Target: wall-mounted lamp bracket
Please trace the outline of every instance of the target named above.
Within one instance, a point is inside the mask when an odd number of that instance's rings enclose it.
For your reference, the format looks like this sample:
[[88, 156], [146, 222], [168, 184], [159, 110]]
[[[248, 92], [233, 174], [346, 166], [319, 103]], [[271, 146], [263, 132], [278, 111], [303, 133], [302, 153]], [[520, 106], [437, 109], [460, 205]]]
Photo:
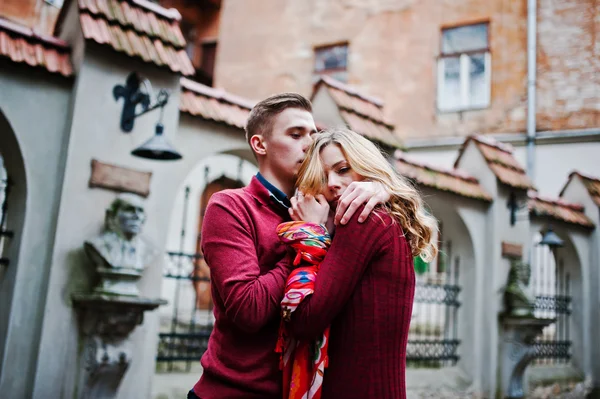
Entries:
[[[162, 89], [158, 92], [155, 104], [150, 105], [151, 99], [151, 92], [146, 83], [133, 71], [127, 78], [125, 86], [121, 85], [116, 85], [113, 89], [113, 94], [116, 101], [122, 97], [124, 100], [120, 126], [124, 133], [130, 133], [133, 129], [135, 118], [154, 110], [158, 108], [162, 108], [168, 103], [169, 95], [166, 90]], [[146, 93], [142, 92], [140, 88], [141, 83], [146, 87]], [[139, 104], [142, 110], [136, 114], [136, 109]]]

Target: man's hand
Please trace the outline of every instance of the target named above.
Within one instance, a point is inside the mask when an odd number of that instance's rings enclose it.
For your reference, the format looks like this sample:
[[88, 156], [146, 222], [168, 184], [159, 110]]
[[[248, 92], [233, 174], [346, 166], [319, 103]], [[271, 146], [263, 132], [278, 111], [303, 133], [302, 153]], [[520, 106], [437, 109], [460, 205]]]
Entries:
[[345, 225], [351, 218], [359, 207], [366, 203], [364, 208], [357, 221], [363, 223], [376, 205], [387, 202], [390, 198], [390, 194], [380, 182], [370, 182], [364, 181], [362, 182], [352, 182], [348, 187], [344, 193], [339, 199], [335, 217], [335, 225], [340, 224]]
[[291, 218], [296, 221], [300, 221], [311, 222], [321, 224], [326, 224], [330, 208], [328, 203], [323, 195], [318, 195], [315, 197], [309, 195], [305, 196], [299, 192], [297, 196], [290, 199], [292, 206], [289, 210]]

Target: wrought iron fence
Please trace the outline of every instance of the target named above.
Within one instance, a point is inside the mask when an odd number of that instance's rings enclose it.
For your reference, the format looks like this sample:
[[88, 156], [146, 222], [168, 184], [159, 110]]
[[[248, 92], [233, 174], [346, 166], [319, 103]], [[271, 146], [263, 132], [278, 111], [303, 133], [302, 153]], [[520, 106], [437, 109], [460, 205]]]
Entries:
[[[571, 358], [571, 341], [569, 328], [572, 298], [568, 295], [559, 295], [549, 296], [536, 296], [536, 301], [534, 307], [534, 313], [537, 317], [548, 318], [553, 318], [557, 321], [544, 329], [541, 336], [536, 340], [535, 349], [536, 364], [551, 364], [568, 363]], [[567, 273], [566, 278], [566, 286], [568, 287], [569, 281], [569, 277]]]
[[5, 249], [7, 245], [7, 240], [13, 236], [13, 232], [7, 229], [7, 219], [8, 197], [10, 193], [11, 183], [0, 163], [0, 266], [8, 266], [10, 262], [8, 258], [5, 255]]
[[572, 342], [570, 334], [571, 311], [572, 299], [570, 291], [570, 273], [565, 270], [562, 260], [556, 264], [554, 254], [549, 248], [537, 246], [534, 250], [534, 256], [532, 264], [532, 280], [531, 284], [536, 297], [534, 308], [535, 317], [557, 319], [554, 323], [544, 329], [541, 336], [536, 339], [535, 348], [535, 359], [534, 364], [557, 364], [568, 363], [571, 358], [571, 350]]
[[458, 310], [460, 306], [459, 295], [461, 289], [458, 283], [460, 257], [456, 257], [452, 265], [450, 265], [443, 271], [437, 270], [427, 272], [423, 275], [418, 277], [413, 308], [413, 317], [411, 321], [407, 351], [407, 366], [412, 367], [422, 367], [437, 368], [455, 364], [459, 359], [458, 350], [460, 342], [457, 336], [457, 322]]
[[188, 254], [177, 252], [167, 252], [166, 265], [163, 276], [165, 288], [163, 292], [168, 291], [170, 302], [167, 306], [170, 318], [161, 322], [157, 359], [159, 369], [169, 371], [182, 371], [182, 369], [189, 371], [193, 363], [197, 363], [206, 349], [209, 337], [213, 327], [212, 306], [210, 301], [205, 309], [200, 309], [198, 305], [197, 290], [197, 284], [203, 283], [208, 288], [210, 279], [199, 274], [202, 258], [201, 254]]

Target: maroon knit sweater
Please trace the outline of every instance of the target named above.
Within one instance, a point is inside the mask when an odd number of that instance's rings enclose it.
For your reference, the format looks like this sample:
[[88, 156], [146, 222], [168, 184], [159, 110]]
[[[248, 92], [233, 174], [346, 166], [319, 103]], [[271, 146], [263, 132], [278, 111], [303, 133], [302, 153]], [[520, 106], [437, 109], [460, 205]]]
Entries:
[[280, 319], [280, 305], [291, 259], [286, 246], [279, 241], [276, 231], [277, 225], [289, 219], [288, 212], [271, 198], [268, 190], [254, 177], [246, 188], [218, 192], [212, 196], [203, 221], [202, 238], [202, 250], [211, 272], [211, 291], [214, 304], [215, 325], [208, 343], [208, 348], [201, 360], [203, 375], [194, 388], [196, 395], [202, 399], [282, 399], [282, 373], [279, 369], [279, 355], [275, 350]]
[[329, 363], [324, 376], [322, 399], [402, 399], [406, 398], [405, 379], [406, 349], [415, 288], [415, 277], [411, 250], [398, 223], [391, 223], [391, 218], [382, 211], [372, 215], [362, 224], [357, 223], [358, 211], [346, 226], [338, 226], [331, 246], [321, 266], [316, 280], [314, 293], [305, 299], [292, 315], [292, 331], [300, 339], [311, 339], [320, 337], [324, 329], [330, 324]]
[[[392, 224], [388, 215], [382, 215], [383, 221], [373, 214], [364, 224], [357, 224], [358, 210], [347, 226], [338, 227], [331, 247], [318, 275], [314, 294], [297, 309], [292, 320], [293, 329], [301, 337], [318, 337], [327, 325], [332, 325], [329, 350], [330, 362], [325, 376], [323, 398], [405, 398], [405, 353], [414, 292], [414, 273], [410, 249], [398, 224]], [[211, 287], [216, 321], [207, 350], [201, 360], [204, 371], [193, 392], [202, 399], [280, 399], [282, 395], [279, 355], [274, 352], [279, 324], [280, 304], [290, 264], [286, 246], [281, 244], [276, 234], [277, 224], [289, 219], [287, 212], [271, 199], [268, 190], [254, 177], [249, 186], [242, 189], [222, 191], [212, 196], [203, 223], [202, 248], [211, 272]]]

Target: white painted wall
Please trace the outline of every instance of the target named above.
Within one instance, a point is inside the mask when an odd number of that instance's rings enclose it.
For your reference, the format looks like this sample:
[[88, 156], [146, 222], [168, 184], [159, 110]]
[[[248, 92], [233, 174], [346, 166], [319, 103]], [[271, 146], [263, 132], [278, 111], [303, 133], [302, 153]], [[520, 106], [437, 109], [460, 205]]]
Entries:
[[4, 64], [0, 73], [0, 150], [6, 170], [13, 181], [8, 205], [7, 228], [14, 231], [14, 237], [7, 241], [3, 256], [10, 258], [10, 264], [0, 276], [0, 392], [9, 393], [15, 398], [30, 397], [38, 350], [47, 280], [50, 269], [53, 244], [64, 169], [64, 144], [68, 136], [69, 112], [73, 81], [40, 69], [34, 69], [22, 64]]

